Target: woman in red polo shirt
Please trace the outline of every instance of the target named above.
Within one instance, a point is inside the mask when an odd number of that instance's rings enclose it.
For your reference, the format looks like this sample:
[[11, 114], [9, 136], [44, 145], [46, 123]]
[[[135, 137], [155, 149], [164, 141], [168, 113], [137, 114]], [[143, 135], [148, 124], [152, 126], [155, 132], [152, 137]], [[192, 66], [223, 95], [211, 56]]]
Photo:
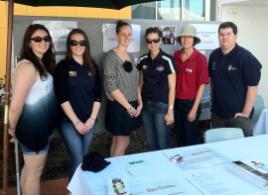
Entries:
[[200, 114], [200, 110], [199, 106], [205, 87], [208, 82], [208, 69], [206, 57], [195, 49], [194, 46], [201, 41], [196, 35], [196, 31], [195, 26], [187, 25], [182, 28], [180, 35], [175, 39], [182, 47], [180, 50], [175, 52], [174, 56], [176, 65], [179, 70], [177, 74], [176, 90], [175, 109], [175, 128], [178, 146], [183, 146], [197, 144], [198, 142], [198, 118]]

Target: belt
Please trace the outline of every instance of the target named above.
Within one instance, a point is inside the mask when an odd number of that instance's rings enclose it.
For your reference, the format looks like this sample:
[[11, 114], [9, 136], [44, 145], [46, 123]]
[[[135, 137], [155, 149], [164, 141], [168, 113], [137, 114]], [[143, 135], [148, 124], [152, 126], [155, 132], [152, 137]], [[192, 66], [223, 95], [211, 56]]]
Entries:
[[176, 102], [177, 101], [185, 103], [192, 102], [195, 100], [193, 99], [182, 99], [176, 98]]

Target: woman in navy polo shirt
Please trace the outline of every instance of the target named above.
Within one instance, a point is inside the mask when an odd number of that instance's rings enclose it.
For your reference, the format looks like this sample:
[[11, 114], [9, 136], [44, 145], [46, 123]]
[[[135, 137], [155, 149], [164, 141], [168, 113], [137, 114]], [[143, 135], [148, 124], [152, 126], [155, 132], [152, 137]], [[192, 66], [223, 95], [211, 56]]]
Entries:
[[84, 31], [80, 29], [73, 29], [69, 34], [67, 38], [67, 51], [65, 59], [58, 64], [55, 71], [55, 90], [58, 101], [60, 103], [62, 110], [60, 132], [71, 159], [69, 174], [69, 178], [70, 180], [77, 167], [83, 160], [83, 156], [87, 153], [95, 130], [95, 124], [101, 103], [101, 87], [99, 75], [97, 67], [93, 59], [91, 58], [90, 51], [89, 41]]
[[172, 57], [163, 52], [160, 48], [160, 42], [162, 38], [162, 32], [158, 29], [160, 28], [152, 27], [146, 30], [145, 36], [145, 40], [149, 49], [149, 53], [142, 56], [139, 60], [137, 67], [139, 69], [140, 73], [139, 85], [142, 93], [142, 98], [144, 105], [142, 112], [143, 125], [148, 143], [149, 150], [155, 150], [162, 149], [170, 147], [170, 125], [174, 122], [173, 109], [175, 95], [176, 73], [176, 67]]
[[175, 127], [177, 140], [177, 144], [181, 146], [197, 144], [198, 142], [198, 118], [200, 114], [199, 106], [205, 87], [208, 82], [208, 71], [207, 62], [205, 56], [199, 52], [193, 46], [201, 41], [196, 35], [196, 31], [195, 26], [187, 25], [182, 28], [180, 35], [176, 39], [181, 46], [183, 46], [181, 50], [175, 52], [174, 56], [176, 63], [178, 69], [180, 70], [177, 75], [176, 91], [175, 110]]

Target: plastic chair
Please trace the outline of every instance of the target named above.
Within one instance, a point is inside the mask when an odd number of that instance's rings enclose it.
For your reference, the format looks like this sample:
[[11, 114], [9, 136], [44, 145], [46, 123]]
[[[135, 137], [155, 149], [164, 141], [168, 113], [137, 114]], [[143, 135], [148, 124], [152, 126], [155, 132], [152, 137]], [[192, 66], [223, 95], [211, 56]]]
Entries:
[[243, 130], [239, 128], [216, 128], [212, 129], [208, 129], [204, 134], [204, 139], [205, 143], [207, 143], [221, 141], [233, 139], [243, 138], [244, 137]]
[[254, 127], [257, 122], [262, 111], [265, 107], [263, 99], [261, 95], [257, 95], [256, 98], [254, 106], [254, 112], [253, 116], [251, 120], [252, 124], [252, 128], [254, 128]]

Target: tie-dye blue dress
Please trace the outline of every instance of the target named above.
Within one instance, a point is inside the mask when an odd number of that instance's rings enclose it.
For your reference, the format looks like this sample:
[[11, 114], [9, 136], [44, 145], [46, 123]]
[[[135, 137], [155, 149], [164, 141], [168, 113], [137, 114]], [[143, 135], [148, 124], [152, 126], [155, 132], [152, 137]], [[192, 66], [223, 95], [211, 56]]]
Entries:
[[42, 78], [35, 82], [35, 83], [30, 90], [26, 98], [22, 113], [18, 122], [16, 129], [16, 136], [19, 141], [24, 145], [33, 150], [37, 152], [41, 150], [47, 146], [51, 132], [55, 126], [55, 122], [57, 113], [57, 106], [55, 97], [54, 93], [53, 82], [53, 78], [49, 73], [46, 78]]

